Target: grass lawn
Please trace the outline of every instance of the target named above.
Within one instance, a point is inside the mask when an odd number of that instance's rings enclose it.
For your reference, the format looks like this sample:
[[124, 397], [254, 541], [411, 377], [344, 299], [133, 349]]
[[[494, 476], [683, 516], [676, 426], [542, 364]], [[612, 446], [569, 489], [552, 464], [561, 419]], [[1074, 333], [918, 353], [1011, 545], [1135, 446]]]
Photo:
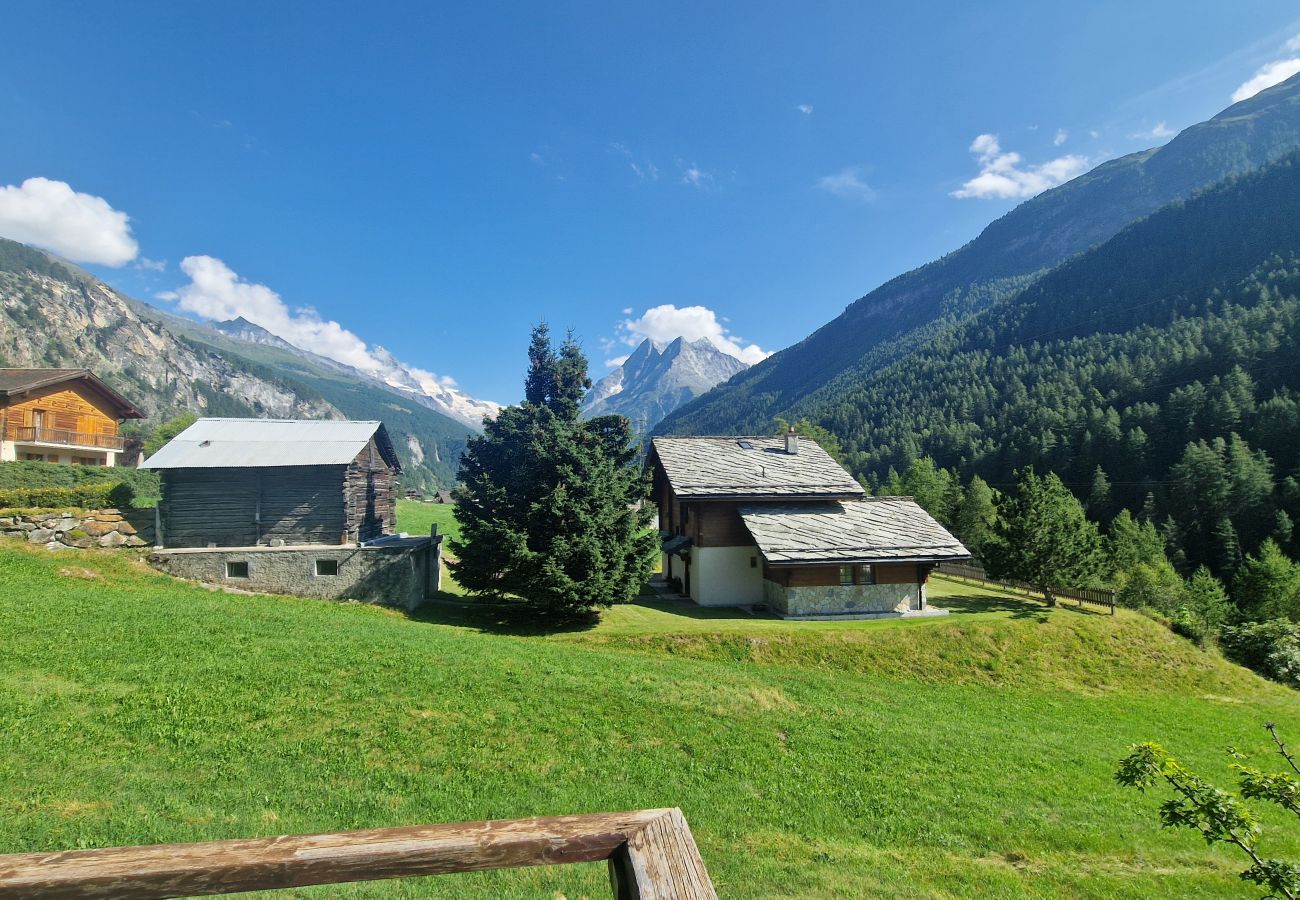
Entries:
[[459, 536], [459, 526], [453, 515], [454, 504], [426, 503], [414, 500], [401, 499], [397, 501], [397, 515], [396, 530], [419, 536], [428, 536], [432, 525], [437, 523], [439, 533], [448, 535], [454, 538]]
[[[362, 605], [212, 592], [153, 573], [128, 553], [66, 551], [53, 554], [0, 540], [0, 852], [226, 838], [445, 821], [681, 805], [722, 896], [1171, 897], [1243, 896], [1237, 857], [1156, 827], [1157, 799], [1119, 789], [1110, 776], [1132, 742], [1156, 738], [1205, 773], [1226, 782], [1225, 744], [1267, 760], [1266, 720], [1300, 741], [1300, 696], [1196, 649], [1144, 618], [1055, 609], [963, 586], [936, 586], [933, 601], [962, 611], [946, 618], [906, 622], [788, 623], [650, 604], [616, 608], [594, 627], [540, 635], [456, 603], [433, 604], [414, 617]], [[608, 896], [602, 865], [454, 876], [294, 892], [319, 896]], [[1300, 834], [1270, 813], [1262, 843], [1272, 855], [1300, 857]]]

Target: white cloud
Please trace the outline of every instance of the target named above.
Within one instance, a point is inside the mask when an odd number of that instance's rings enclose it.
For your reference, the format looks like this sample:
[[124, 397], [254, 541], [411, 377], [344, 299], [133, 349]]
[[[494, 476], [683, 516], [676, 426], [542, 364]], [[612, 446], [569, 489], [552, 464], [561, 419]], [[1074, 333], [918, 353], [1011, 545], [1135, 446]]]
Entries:
[[628, 359], [629, 355], [625, 354], [620, 356], [613, 357], [605, 360], [605, 366], [611, 369], [622, 365]]
[[682, 170], [681, 183], [687, 185], [697, 188], [706, 188], [712, 186], [714, 182], [713, 175], [701, 169], [697, 165], [693, 163], [688, 166], [679, 164]]
[[1284, 46], [1286, 50], [1294, 52], [1296, 51], [1300, 51], [1300, 34], [1297, 34], [1287, 41]]
[[167, 264], [165, 260], [155, 260], [142, 256], [137, 258], [134, 265], [137, 269], [156, 272], [165, 272]]
[[68, 183], [39, 177], [27, 178], [20, 186], [11, 185], [0, 187], [0, 235], [52, 251], [76, 262], [95, 263], [117, 267], [128, 263], [138, 255], [138, 244], [132, 235], [127, 214], [115, 209], [101, 197], [74, 191]]
[[1086, 157], [1072, 154], [1053, 159], [1039, 165], [1025, 166], [1021, 156], [1014, 152], [1003, 152], [996, 134], [981, 134], [975, 138], [969, 149], [976, 157], [980, 167], [979, 175], [965, 182], [960, 189], [951, 192], [951, 196], [958, 198], [1000, 199], [1027, 198], [1069, 180], [1084, 171], [1089, 163]]
[[814, 112], [814, 107], [810, 104], [805, 103], [797, 105], [796, 109], [805, 116], [809, 116]]
[[1090, 138], [1096, 139], [1100, 137], [1101, 135], [1100, 131], [1094, 129], [1089, 131]]
[[861, 166], [850, 166], [834, 174], [820, 178], [817, 183], [818, 188], [839, 197], [862, 203], [867, 203], [872, 201], [877, 197], [874, 189], [861, 178]]
[[[1300, 71], [1300, 57], [1292, 57], [1273, 61], [1258, 69], [1254, 76], [1239, 86], [1231, 96], [1232, 102], [1239, 102], [1249, 98], [1263, 90], [1283, 82]], [[1292, 46], [1293, 42], [1300, 41], [1300, 35], [1287, 42], [1287, 50], [1300, 50], [1300, 45]]]
[[1058, 147], [1064, 144], [1068, 138], [1068, 132], [1064, 129], [1058, 129], [1053, 139], [1053, 145]]
[[1145, 140], [1165, 140], [1175, 135], [1176, 131], [1168, 127], [1165, 121], [1161, 120], [1152, 129], [1131, 134], [1130, 137], [1134, 139]]
[[[758, 346], [730, 333], [714, 311], [704, 306], [691, 306], [679, 308], [672, 304], [664, 304], [646, 310], [640, 317], [624, 319], [618, 326], [619, 339], [627, 346], [635, 346], [648, 338], [662, 344], [671, 342], [680, 336], [689, 342], [705, 337], [718, 349], [749, 364], [755, 364], [770, 355]], [[606, 361], [612, 366], [622, 362]]]

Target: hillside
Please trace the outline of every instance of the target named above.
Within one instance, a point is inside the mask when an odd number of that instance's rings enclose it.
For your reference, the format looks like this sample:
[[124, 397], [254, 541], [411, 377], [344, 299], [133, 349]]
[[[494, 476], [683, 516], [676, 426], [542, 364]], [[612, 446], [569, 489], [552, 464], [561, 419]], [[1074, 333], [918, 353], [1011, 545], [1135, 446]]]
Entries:
[[935, 338], [910, 356], [796, 408], [837, 432], [853, 469], [877, 482], [918, 455], [930, 455], [940, 465], [1005, 486], [1022, 465], [1057, 471], [1085, 497], [1099, 466], [1111, 483], [1109, 500], [1092, 513], [1103, 520], [1123, 505], [1137, 511], [1151, 493], [1156, 519], [1191, 564], [1204, 563], [1221, 572], [1271, 534], [1288, 550], [1296, 545], [1290, 524], [1300, 519], [1300, 447], [1300, 371], [1294, 353], [1300, 342], [1300, 153], [1157, 212], [1038, 280], [1034, 285]]
[[[1300, 722], [1298, 695], [1197, 650], [1146, 619], [1055, 610], [968, 589], [937, 590], [934, 600], [964, 611], [941, 621], [786, 624], [657, 606], [617, 607], [594, 630], [533, 636], [469, 607], [438, 605], [417, 619], [365, 606], [211, 592], [152, 572], [126, 555], [69, 551], [56, 556], [5, 542], [0, 551], [0, 618], [7, 652], [0, 656], [0, 852], [226, 838], [428, 822], [681, 805], [722, 896], [852, 896], [884, 895], [1142, 897], [1240, 897], [1239, 860], [1192, 837], [1158, 830], [1154, 798], [1119, 789], [1110, 778], [1118, 759], [1135, 740], [1159, 739], [1205, 773], [1226, 778], [1225, 743], [1270, 766], [1263, 721]], [[603, 866], [525, 870], [331, 889], [331, 896], [599, 896], [608, 889]], [[1300, 854], [1300, 841], [1269, 814], [1267, 845], [1282, 857]]]
[[665, 346], [648, 339], [642, 342], [619, 367], [595, 383], [583, 402], [583, 416], [618, 414], [626, 416], [638, 433], [645, 433], [675, 409], [745, 369], [747, 364], [718, 349], [705, 337], [689, 342], [679, 337]]
[[939, 260], [893, 279], [848, 306], [844, 313], [802, 341], [778, 353], [664, 419], [660, 433], [759, 433], [768, 430], [774, 417], [796, 420], [801, 409], [848, 388], [944, 329], [1015, 293], [1064, 260], [1108, 239], [1128, 225], [1166, 205], [1231, 176], [1265, 165], [1300, 147], [1300, 75], [1182, 131], [1166, 145], [1112, 160], [1065, 184], [1027, 201], [988, 226], [976, 239]]
[[385, 387], [338, 365], [311, 358], [292, 348], [251, 343], [125, 297], [80, 270], [23, 245], [0, 238], [0, 364], [15, 366], [78, 366], [90, 368], [146, 411], [153, 425], [187, 409], [203, 415], [278, 417], [378, 419], [386, 423], [405, 468], [404, 485], [425, 489], [451, 486], [469, 428], [430, 408], [413, 394]]

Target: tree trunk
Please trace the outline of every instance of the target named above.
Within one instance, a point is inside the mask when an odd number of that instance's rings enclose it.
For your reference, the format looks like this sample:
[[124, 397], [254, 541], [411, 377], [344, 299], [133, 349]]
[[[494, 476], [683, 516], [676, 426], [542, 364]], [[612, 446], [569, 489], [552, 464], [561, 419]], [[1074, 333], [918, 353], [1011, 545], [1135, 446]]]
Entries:
[[1043, 593], [1046, 606], [1051, 607], [1056, 607], [1057, 603], [1056, 599], [1050, 588], [1042, 587], [1040, 589]]

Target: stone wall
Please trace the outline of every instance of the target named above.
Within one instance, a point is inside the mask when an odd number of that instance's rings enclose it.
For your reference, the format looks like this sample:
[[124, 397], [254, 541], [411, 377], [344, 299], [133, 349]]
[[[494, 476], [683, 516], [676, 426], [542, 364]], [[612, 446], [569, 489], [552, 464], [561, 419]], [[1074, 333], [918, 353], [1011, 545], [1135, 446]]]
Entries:
[[[325, 545], [273, 547], [156, 549], [147, 560], [160, 570], [177, 577], [244, 590], [339, 600], [354, 600], [412, 610], [440, 588], [440, 538], [405, 538], [387, 537], [378, 542], [360, 546]], [[321, 563], [336, 574], [319, 573]], [[248, 574], [231, 574], [231, 562], [236, 572]]]
[[900, 614], [915, 608], [919, 589], [917, 584], [889, 584], [786, 587], [769, 580], [764, 580], [765, 601], [770, 609], [780, 615], [788, 617], [884, 614]]
[[45, 511], [0, 513], [0, 533], [25, 539], [30, 543], [44, 546], [53, 550], [68, 547], [84, 549], [94, 547], [115, 548], [119, 547], [136, 548], [152, 545], [154, 537], [154, 513], [153, 509], [124, 511], [111, 509], [80, 511], [55, 510]]

